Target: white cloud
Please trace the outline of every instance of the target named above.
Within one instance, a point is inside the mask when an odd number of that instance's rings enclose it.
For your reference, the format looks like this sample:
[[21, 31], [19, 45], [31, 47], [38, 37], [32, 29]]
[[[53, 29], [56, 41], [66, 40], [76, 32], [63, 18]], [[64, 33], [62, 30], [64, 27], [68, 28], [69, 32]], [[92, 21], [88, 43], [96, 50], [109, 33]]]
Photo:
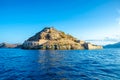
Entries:
[[109, 41], [116, 42], [120, 41], [120, 36], [118, 35], [111, 37], [106, 37], [105, 36], [104, 41]]
[[94, 44], [101, 45], [113, 44], [114, 43], [120, 42], [120, 35], [113, 35], [110, 37], [106, 37], [102, 39], [97, 39], [99, 40], [96, 39], [87, 40], [85, 41], [90, 42]]

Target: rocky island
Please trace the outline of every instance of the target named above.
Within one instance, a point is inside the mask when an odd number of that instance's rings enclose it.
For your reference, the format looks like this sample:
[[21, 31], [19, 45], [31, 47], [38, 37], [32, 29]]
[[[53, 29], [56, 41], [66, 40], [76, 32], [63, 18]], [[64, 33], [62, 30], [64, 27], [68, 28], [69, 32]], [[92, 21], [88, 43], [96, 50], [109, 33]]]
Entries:
[[49, 50], [77, 50], [90, 49], [88, 50], [95, 49], [100, 49], [104, 48], [102, 46], [94, 45], [90, 43], [84, 42], [86, 41], [79, 40], [72, 36], [68, 34], [63, 33], [65, 32], [59, 31], [56, 29], [52, 27], [45, 27], [43, 30], [35, 34], [35, 35], [31, 37], [23, 43], [22, 48], [25, 49], [34, 49]]

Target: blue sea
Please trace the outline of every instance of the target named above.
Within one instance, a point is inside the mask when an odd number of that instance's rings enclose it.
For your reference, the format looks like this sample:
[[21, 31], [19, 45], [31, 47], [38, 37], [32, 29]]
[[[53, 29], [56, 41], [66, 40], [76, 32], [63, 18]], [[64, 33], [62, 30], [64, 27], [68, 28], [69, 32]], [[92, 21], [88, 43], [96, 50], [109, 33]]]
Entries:
[[0, 49], [0, 80], [120, 80], [120, 49], [112, 49], [94, 50], [31, 50], [13, 49]]

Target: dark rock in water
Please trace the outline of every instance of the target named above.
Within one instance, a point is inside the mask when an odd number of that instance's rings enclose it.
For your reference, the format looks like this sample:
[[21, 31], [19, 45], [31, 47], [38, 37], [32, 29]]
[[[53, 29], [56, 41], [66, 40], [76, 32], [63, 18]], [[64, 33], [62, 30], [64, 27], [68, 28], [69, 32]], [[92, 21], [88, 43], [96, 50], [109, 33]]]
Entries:
[[48, 27], [44, 28], [44, 29], [33, 36], [31, 37], [23, 43], [22, 48], [25, 49], [35, 49], [50, 50], [65, 50], [78, 49], [82, 50], [83, 49], [102, 49], [102, 46], [92, 45], [94, 44], [87, 43], [84, 41], [79, 40], [72, 36], [64, 33], [64, 32], [56, 30], [55, 28], [51, 27]]

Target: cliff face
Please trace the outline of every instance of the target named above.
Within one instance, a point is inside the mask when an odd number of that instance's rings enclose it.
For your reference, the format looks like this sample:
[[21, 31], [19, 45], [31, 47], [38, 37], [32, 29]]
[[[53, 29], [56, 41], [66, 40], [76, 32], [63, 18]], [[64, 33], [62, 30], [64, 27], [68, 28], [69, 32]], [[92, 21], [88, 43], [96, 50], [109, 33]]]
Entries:
[[[44, 29], [33, 36], [31, 37], [23, 43], [23, 47], [21, 48], [26, 49], [41, 49], [46, 50], [44, 49], [59, 50], [63, 50], [78, 49], [90, 49], [87, 47], [89, 47], [85, 41], [78, 40], [72, 36], [64, 33], [64, 32], [56, 30], [56, 29], [51, 27], [48, 27], [44, 28]], [[94, 49], [98, 49], [94, 47], [98, 47], [99, 46], [94, 46], [93, 50]], [[92, 46], [91, 44], [90, 48]], [[100, 47], [99, 49], [101, 49]]]
[[89, 50], [98, 49], [103, 49], [103, 47], [101, 46], [95, 45], [90, 43], [86, 43], [85, 42], [84, 47]]

